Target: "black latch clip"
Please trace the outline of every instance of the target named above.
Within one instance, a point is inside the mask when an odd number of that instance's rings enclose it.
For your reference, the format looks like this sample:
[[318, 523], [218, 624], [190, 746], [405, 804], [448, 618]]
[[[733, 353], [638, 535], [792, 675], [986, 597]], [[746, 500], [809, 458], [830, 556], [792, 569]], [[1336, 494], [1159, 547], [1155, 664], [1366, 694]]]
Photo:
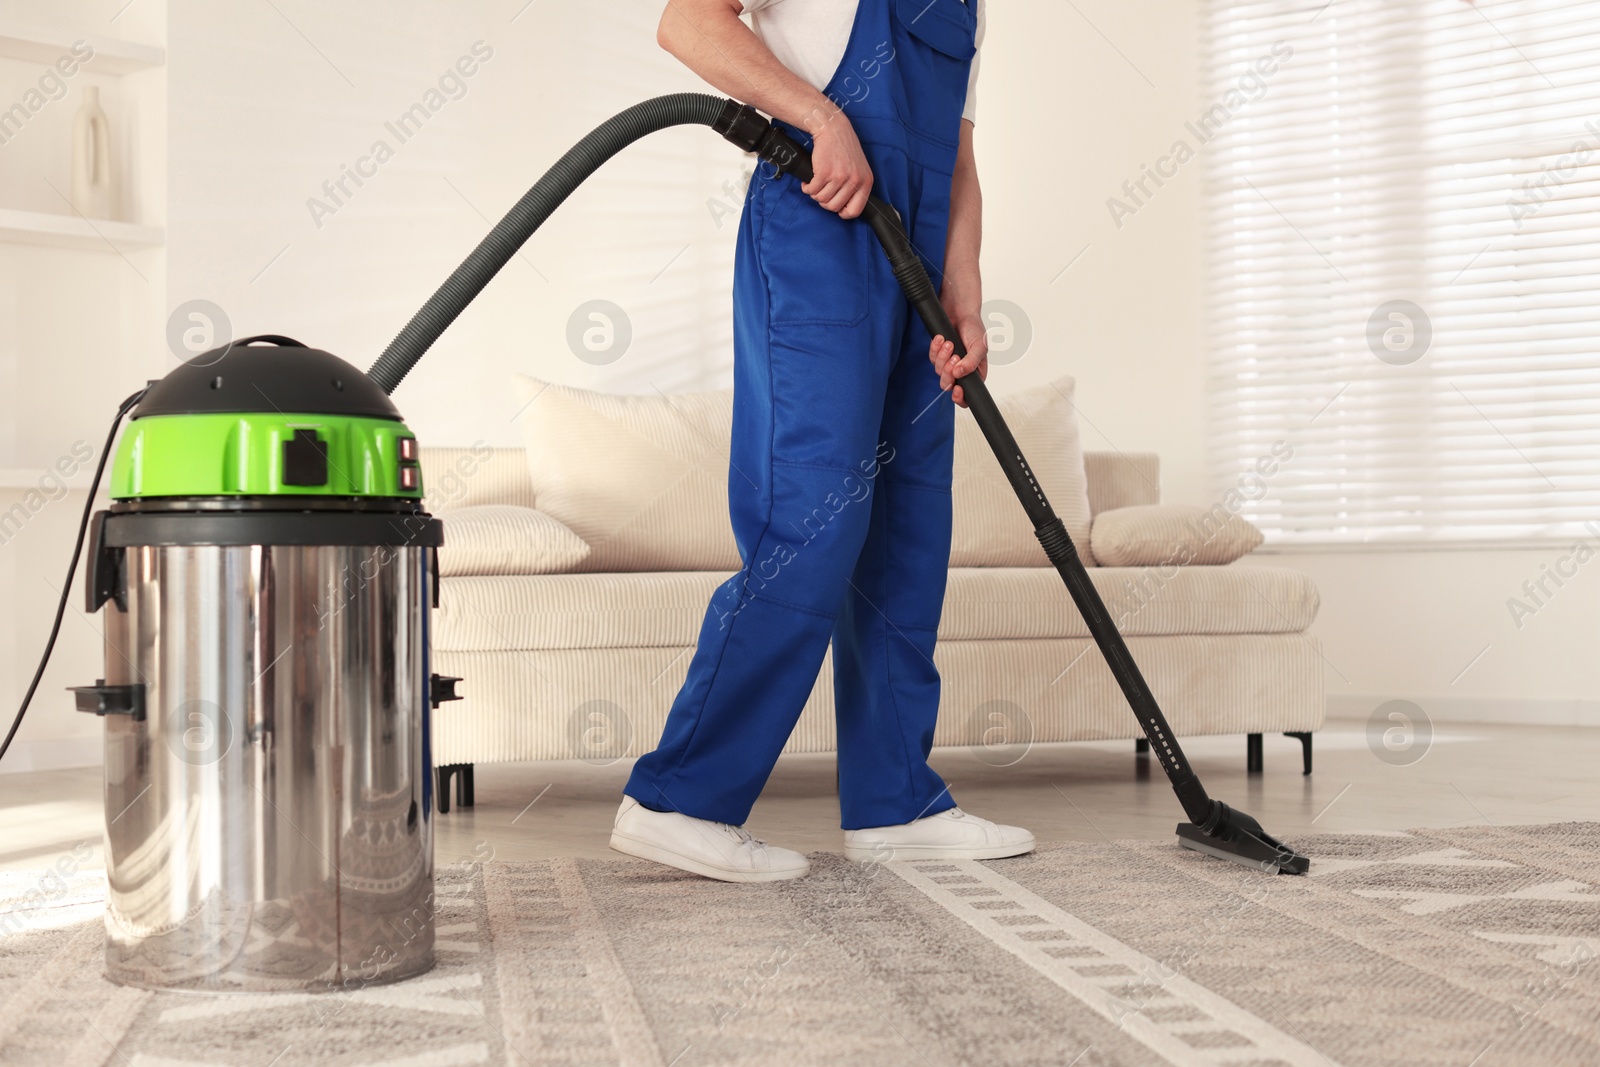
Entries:
[[98, 511], [93, 517], [90, 529], [87, 565], [85, 571], [85, 595], [86, 613], [93, 614], [108, 600], [114, 601], [120, 611], [127, 612], [127, 598], [126, 550], [106, 545], [106, 523], [111, 514], [106, 511]]
[[128, 714], [133, 722], [144, 722], [146, 717], [146, 686], [142, 683], [119, 685], [108, 685], [100, 678], [94, 686], [80, 687], [68, 687], [75, 695], [76, 711], [104, 716], [110, 714]]
[[433, 673], [430, 677], [430, 704], [435, 708], [439, 707], [443, 702], [460, 700], [463, 696], [456, 691], [456, 684], [463, 680], [458, 677], [445, 676]]

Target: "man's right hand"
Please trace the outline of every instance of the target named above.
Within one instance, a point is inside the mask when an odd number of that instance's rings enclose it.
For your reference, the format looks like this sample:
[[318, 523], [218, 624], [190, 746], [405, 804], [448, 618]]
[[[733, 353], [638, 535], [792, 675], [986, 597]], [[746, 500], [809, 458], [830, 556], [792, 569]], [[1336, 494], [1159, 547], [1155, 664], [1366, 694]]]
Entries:
[[834, 102], [782, 65], [740, 17], [744, 0], [667, 0], [657, 34], [660, 45], [721, 91], [812, 134], [813, 179], [801, 188], [825, 208], [849, 220], [864, 211], [874, 179], [850, 121]]
[[859, 216], [865, 207], [872, 189], [873, 176], [853, 127], [842, 111], [836, 111], [814, 132], [812, 154], [813, 179], [801, 186], [802, 190], [824, 208], [848, 220]]

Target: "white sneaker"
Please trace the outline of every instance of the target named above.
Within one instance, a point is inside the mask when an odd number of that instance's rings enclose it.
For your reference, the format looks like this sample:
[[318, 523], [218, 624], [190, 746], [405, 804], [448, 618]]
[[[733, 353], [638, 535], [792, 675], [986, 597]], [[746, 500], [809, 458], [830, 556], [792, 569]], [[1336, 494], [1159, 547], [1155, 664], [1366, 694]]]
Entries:
[[718, 880], [753, 883], [799, 878], [807, 873], [810, 866], [804, 854], [768, 845], [741, 827], [694, 818], [675, 812], [658, 812], [641, 805], [635, 798], [625, 796], [616, 816], [609, 844], [612, 850]]
[[957, 807], [901, 825], [846, 831], [846, 858], [855, 861], [921, 860], [930, 859], [996, 859], [1024, 854], [1035, 849], [1035, 839], [1029, 831], [1019, 827], [998, 824], [966, 813]]

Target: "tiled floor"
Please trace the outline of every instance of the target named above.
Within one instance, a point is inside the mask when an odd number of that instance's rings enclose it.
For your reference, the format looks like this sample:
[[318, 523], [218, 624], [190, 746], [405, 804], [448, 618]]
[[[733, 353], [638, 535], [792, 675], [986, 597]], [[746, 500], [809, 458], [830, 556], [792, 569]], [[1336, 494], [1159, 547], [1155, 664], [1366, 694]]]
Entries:
[[[1440, 725], [1424, 757], [1406, 767], [1385, 763], [1369, 747], [1363, 722], [1331, 722], [1316, 738], [1316, 774], [1300, 776], [1298, 743], [1279, 736], [1266, 737], [1266, 774], [1246, 777], [1243, 736], [1185, 741], [1189, 755], [1211, 794], [1256, 816], [1272, 834], [1291, 840], [1310, 832], [1402, 830], [1409, 827], [1600, 820], [1600, 731], [1591, 728]], [[1135, 759], [1131, 742], [1036, 746], [1009, 767], [994, 767], [969, 750], [939, 750], [932, 759], [962, 806], [979, 815], [1030, 827], [1041, 841], [1168, 837], [1182, 815], [1156, 764]], [[482, 856], [485, 843], [502, 859], [605, 855], [610, 820], [629, 770], [627, 761], [602, 767], [572, 761], [481, 766], [476, 773], [477, 807], [436, 818], [439, 862]], [[45, 867], [78, 842], [88, 841], [98, 860], [102, 820], [98, 769], [0, 775], [0, 870]], [[796, 756], [782, 759], [749, 822], [753, 831], [779, 844], [807, 851], [841, 850], [832, 756]]]

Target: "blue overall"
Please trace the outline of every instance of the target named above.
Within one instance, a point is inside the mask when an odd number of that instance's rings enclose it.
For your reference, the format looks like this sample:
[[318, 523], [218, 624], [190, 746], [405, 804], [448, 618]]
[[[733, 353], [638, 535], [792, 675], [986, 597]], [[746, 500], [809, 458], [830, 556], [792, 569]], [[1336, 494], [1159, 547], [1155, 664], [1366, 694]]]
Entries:
[[[956, 803], [929, 763], [941, 683], [932, 659], [945, 590], [950, 544], [954, 407], [927, 356], [931, 338], [908, 307], [866, 222], [842, 219], [813, 202], [795, 179], [762, 169], [749, 188], [738, 235], [734, 288], [735, 382], [729, 489], [732, 523], [744, 567], [713, 594], [685, 682], [672, 706], [658, 747], [638, 760], [624, 792], [648, 807], [736, 825], [744, 823], [812, 689], [830, 638], [833, 644], [840, 805], [844, 829], [901, 824], [948, 809]], [[974, 8], [961, 0], [860, 0], [845, 55], [825, 91], [852, 122], [875, 178], [874, 193], [894, 205], [933, 279], [940, 279], [949, 218], [951, 185], [975, 32]]]

